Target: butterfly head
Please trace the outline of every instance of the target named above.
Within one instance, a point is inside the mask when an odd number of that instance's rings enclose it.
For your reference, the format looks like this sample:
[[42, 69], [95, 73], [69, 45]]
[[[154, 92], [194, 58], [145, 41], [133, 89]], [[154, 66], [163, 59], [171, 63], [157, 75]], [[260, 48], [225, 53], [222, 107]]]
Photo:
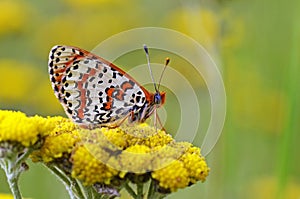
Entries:
[[165, 103], [165, 92], [156, 92], [153, 97], [154, 97], [153, 102], [157, 107], [159, 107]]

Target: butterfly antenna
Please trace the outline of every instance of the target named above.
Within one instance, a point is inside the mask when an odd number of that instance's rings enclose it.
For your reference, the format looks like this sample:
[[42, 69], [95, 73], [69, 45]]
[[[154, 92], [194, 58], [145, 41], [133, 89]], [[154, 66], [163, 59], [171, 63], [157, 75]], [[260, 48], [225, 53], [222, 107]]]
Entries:
[[146, 54], [147, 62], [150, 73], [150, 75], [152, 79], [154, 86], [156, 92], [158, 92], [158, 89], [155, 82], [152, 70], [150, 66], [150, 59], [148, 49], [148, 48], [144, 43], [144, 50]]
[[165, 60], [165, 64], [162, 72], [159, 80], [158, 86], [158, 90], [159, 90], [162, 78], [167, 66], [168, 66], [169, 62], [170, 62], [170, 58], [168, 56]]

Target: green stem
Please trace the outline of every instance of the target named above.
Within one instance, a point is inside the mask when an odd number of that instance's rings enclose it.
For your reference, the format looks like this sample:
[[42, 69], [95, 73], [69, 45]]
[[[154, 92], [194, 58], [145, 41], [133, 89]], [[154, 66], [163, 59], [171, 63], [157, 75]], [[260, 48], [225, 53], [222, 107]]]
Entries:
[[[298, 45], [300, 40], [299, 39], [300, 27], [297, 21], [295, 19], [293, 26], [291, 40], [292, 41], [290, 55], [290, 60], [288, 69], [288, 73], [285, 80], [286, 87], [287, 105], [287, 112], [284, 123], [284, 131], [280, 140], [279, 148], [278, 169], [278, 189], [277, 198], [279, 199], [284, 198], [284, 194], [286, 187], [289, 175], [293, 165], [292, 160], [291, 162], [294, 147], [298, 144], [293, 140], [297, 140], [296, 136], [299, 130], [299, 112], [300, 108], [299, 103], [300, 97], [299, 92], [300, 86], [299, 74], [300, 70], [299, 69], [300, 61], [298, 56], [300, 49]], [[292, 15], [294, 20], [298, 15]], [[293, 11], [297, 14], [299, 12]]]
[[129, 185], [128, 183], [125, 183], [124, 186], [127, 192], [135, 199], [137, 198], [137, 196], [135, 192], [133, 190]]
[[63, 174], [59, 169], [54, 166], [50, 165], [46, 165], [46, 167], [50, 170], [51, 170], [52, 173], [56, 175], [56, 177], [58, 177], [65, 186], [68, 192], [71, 199], [75, 199], [77, 198], [74, 194], [72, 190], [73, 189], [72, 186], [73, 186], [71, 182], [68, 178], [68, 177]]
[[57, 167], [49, 164], [45, 165], [48, 169], [54, 173], [62, 182], [65, 186], [68, 192], [71, 199], [83, 199], [87, 197], [84, 197], [83, 191], [81, 187], [80, 186], [77, 181], [73, 180], [72, 178], [68, 176], [62, 171]]
[[143, 188], [144, 184], [142, 183], [137, 183], [137, 199], [143, 199]]
[[6, 174], [9, 186], [13, 195], [14, 195], [14, 199], [22, 199], [22, 198], [19, 188], [18, 184], [19, 174], [21, 173], [15, 172], [14, 171], [8, 172], [6, 170]]
[[155, 184], [154, 180], [151, 179], [151, 180], [148, 191], [147, 198], [149, 199], [153, 198], [154, 190], [155, 192], [154, 186], [155, 188]]
[[158, 192], [154, 192], [151, 198], [147, 198], [150, 199], [162, 199], [166, 197], [166, 194], [163, 194]]
[[156, 184], [154, 180], [152, 179], [150, 183], [147, 197], [149, 199], [160, 199], [165, 198], [167, 194], [163, 194], [156, 191]]
[[88, 199], [94, 199], [96, 196], [96, 192], [92, 186], [87, 186], [89, 187], [83, 187], [81, 188], [85, 190], [85, 198]]
[[70, 190], [73, 194], [76, 193], [76, 197], [79, 198], [83, 198], [83, 195], [82, 190], [77, 181], [72, 180], [71, 183], [71, 185], [69, 189], [70, 189], [69, 192]]
[[13, 152], [3, 159], [0, 163], [6, 174], [8, 183], [12, 193], [13, 194], [15, 199], [22, 199], [21, 192], [20, 193], [18, 182], [20, 174], [25, 170], [26, 170], [27, 165], [24, 163], [28, 157], [31, 153], [33, 149], [29, 148], [24, 148], [21, 156], [18, 155], [22, 153], [17, 152]]
[[165, 194], [161, 194], [159, 193], [157, 198], [160, 199], [162, 199], [166, 197], [166, 195]]

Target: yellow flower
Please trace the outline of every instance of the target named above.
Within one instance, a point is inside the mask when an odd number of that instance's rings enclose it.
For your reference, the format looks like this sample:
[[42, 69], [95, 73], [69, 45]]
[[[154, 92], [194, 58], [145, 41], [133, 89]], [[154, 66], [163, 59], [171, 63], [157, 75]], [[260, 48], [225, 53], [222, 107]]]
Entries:
[[[196, 149], [195, 153], [187, 153], [181, 156], [179, 160], [182, 162], [183, 162], [184, 166], [188, 172], [189, 173], [190, 183], [193, 184], [197, 182], [198, 181], [205, 181], [206, 177], [207, 177], [209, 172], [209, 168], [208, 168], [204, 158], [200, 156], [200, 149], [195, 147], [191, 147]], [[193, 151], [195, 149], [193, 149], [189, 151]], [[198, 152], [199, 150], [199, 154]]]
[[124, 125], [120, 127], [125, 133], [125, 138], [127, 141], [129, 146], [132, 146], [137, 144], [141, 144], [147, 146], [151, 148], [159, 146], [163, 146], [169, 143], [173, 140], [171, 136], [165, 132], [161, 130], [156, 130], [156, 128], [150, 126], [146, 123], [142, 123], [134, 126], [130, 125], [127, 125], [129, 126]]
[[101, 131], [105, 137], [104, 138], [106, 139], [114, 145], [123, 149], [129, 146], [128, 139], [124, 139], [124, 137], [127, 135], [119, 128], [110, 129], [108, 128], [101, 128]]
[[115, 4], [116, 3], [115, 1], [101, 0], [87, 0], [83, 1], [77, 0], [65, 0], [66, 3], [70, 6], [81, 8], [84, 7], [92, 7], [99, 6], [99, 7], [104, 5], [105, 4], [113, 4], [111, 3]]
[[292, 177], [288, 179], [285, 185], [285, 187], [279, 186], [279, 184], [278, 179], [272, 176], [260, 176], [260, 177], [251, 181], [243, 190], [245, 194], [251, 196], [251, 198], [262, 199], [273, 199], [280, 195], [282, 199], [299, 199], [300, 195], [300, 183], [296, 179]]
[[209, 171], [205, 159], [201, 156], [200, 149], [187, 142], [177, 142], [171, 138], [171, 136], [146, 124], [139, 124], [137, 125], [124, 125], [118, 128], [111, 129], [105, 128], [91, 130], [83, 129], [80, 132], [82, 139], [81, 145], [72, 153], [72, 159], [73, 167], [72, 176], [79, 179], [87, 184], [109, 182], [117, 175], [122, 178], [133, 178], [151, 172], [152, 178], [158, 181], [160, 188], [172, 192], [200, 181], [204, 181], [208, 175]]
[[26, 25], [27, 15], [28, 9], [26, 4], [20, 4], [20, 2], [13, 1], [7, 0], [3, 0], [1, 1], [0, 2], [0, 35], [6, 33], [8, 33], [16, 31], [20, 31]]
[[73, 166], [72, 171], [72, 177], [81, 180], [86, 185], [91, 185], [97, 183], [102, 183], [109, 184], [112, 178], [118, 174], [118, 171], [114, 169], [107, 166], [95, 158], [85, 146], [80, 146], [73, 152], [72, 159]]
[[[243, 42], [243, 39], [245, 39], [246, 25], [245, 21], [244, 21], [243, 17], [239, 16], [237, 13], [230, 9], [224, 9], [222, 12], [222, 16], [223, 26], [226, 27], [226, 28], [222, 35], [222, 40], [220, 40], [222, 49], [233, 49], [240, 46]], [[223, 53], [226, 55], [229, 53], [225, 52]]]
[[129, 147], [125, 150], [124, 150], [120, 156], [120, 168], [125, 172], [130, 173], [134, 173], [138, 174], [141, 173], [145, 173], [151, 169], [151, 162], [152, 158], [151, 153], [150, 155], [151, 150], [150, 148], [144, 145], [135, 145]]
[[46, 120], [50, 123], [56, 126], [50, 131], [45, 139], [45, 140], [42, 147], [38, 150], [34, 151], [31, 156], [32, 160], [35, 161], [41, 161], [41, 160], [46, 163], [49, 162], [53, 161], [55, 159], [60, 158], [65, 154], [70, 154], [73, 149], [74, 148], [76, 143], [80, 140], [80, 137], [76, 129], [76, 127], [74, 123], [73, 123], [69, 120], [65, 118], [59, 117], [54, 117], [50, 118], [50, 117]]
[[170, 24], [172, 28], [174, 28], [191, 36], [203, 44], [207, 48], [211, 48], [215, 47], [215, 46], [218, 41], [220, 34], [220, 18], [217, 13], [210, 9], [201, 7], [199, 5], [198, 9], [196, 6], [194, 9], [179, 9], [173, 11], [169, 16], [166, 21]]
[[127, 148], [125, 147], [133, 146], [137, 144], [141, 144], [147, 146], [151, 148], [158, 146], [162, 146], [169, 143], [173, 140], [171, 136], [163, 131], [159, 130], [155, 131], [157, 130], [153, 127], [150, 127], [149, 125], [145, 123], [140, 123], [142, 124], [132, 125], [128, 125], [124, 124], [119, 128], [111, 129], [105, 128], [101, 128], [102, 132], [109, 141], [118, 146], [122, 148]]
[[40, 136], [47, 130], [51, 129], [52, 125], [44, 118], [36, 116], [34, 117], [27, 117], [24, 113], [11, 111], [1, 110], [0, 111], [0, 142], [11, 141], [20, 143], [24, 146], [27, 147], [31, 145], [35, 144], [39, 137]]
[[161, 169], [167, 166], [175, 160], [179, 159], [186, 151], [190, 146], [192, 144], [188, 143], [188, 144], [185, 142], [177, 142], [173, 141], [173, 142], [165, 146], [160, 146], [153, 148], [152, 153], [152, 169], [153, 171]]
[[[6, 85], [1, 88], [0, 99], [2, 107], [21, 107], [32, 110], [40, 110], [41, 113], [49, 113], [53, 114], [61, 111], [61, 107], [57, 101], [56, 97], [54, 96], [53, 91], [50, 85], [49, 79], [42, 74], [37, 68], [34, 64], [27, 63], [21, 62], [15, 60], [7, 59], [0, 59], [0, 74], [4, 74], [0, 80], [0, 85]], [[47, 102], [47, 106], [45, 106], [45, 101]]]
[[[168, 191], [173, 192], [180, 188], [183, 188], [187, 186], [195, 183], [199, 180], [203, 182], [206, 178], [208, 176], [209, 168], [208, 168], [204, 158], [200, 155], [200, 148], [194, 147], [189, 143], [182, 142], [184, 143], [178, 143], [174, 146], [178, 148], [183, 147], [191, 146], [184, 153], [181, 157], [174, 161], [169, 164], [165, 167], [152, 172], [152, 177], [158, 181], [160, 187]], [[176, 151], [179, 152], [181, 151]]]
[[185, 168], [183, 163], [177, 160], [176, 160], [166, 167], [156, 171], [154, 171], [151, 176], [159, 182], [159, 186], [163, 188], [168, 190], [169, 188], [171, 192], [175, 191], [179, 188], [183, 188], [189, 185], [189, 176], [188, 172]]
[[14, 198], [13, 195], [9, 194], [0, 193], [0, 198], [3, 199], [13, 199]]
[[147, 180], [150, 176], [157, 181], [161, 189], [172, 192], [185, 187], [198, 181], [204, 181], [208, 174], [209, 170], [205, 161], [200, 153], [200, 149], [186, 142], [177, 142], [169, 135], [146, 124], [130, 125], [125, 125], [119, 128], [110, 129], [106, 128], [100, 128], [92, 130], [77, 128], [75, 124], [68, 119], [60, 117], [52, 117], [44, 118], [39, 116], [27, 117], [24, 113], [9, 111], [0, 111], [0, 142], [11, 141], [16, 141], [27, 147], [37, 142], [37, 140], [43, 141], [42, 146], [31, 153], [31, 159], [34, 161], [41, 161], [45, 163], [51, 163], [67, 173], [71, 172], [72, 177], [80, 180], [86, 185], [92, 185], [96, 183], [100, 183], [110, 184], [112, 180], [123, 178], [135, 179], [136, 184], [140, 179]]
[[[33, 87], [36, 83], [35, 78], [35, 74], [39, 71], [37, 71], [30, 65], [8, 59], [1, 59], [0, 62], [0, 74], [4, 74], [0, 80], [1, 85], [6, 85], [1, 88], [0, 96], [2, 100], [8, 103], [12, 101], [23, 100], [27, 97], [27, 94], [31, 91]], [[12, 83], [7, 83], [10, 82]]]

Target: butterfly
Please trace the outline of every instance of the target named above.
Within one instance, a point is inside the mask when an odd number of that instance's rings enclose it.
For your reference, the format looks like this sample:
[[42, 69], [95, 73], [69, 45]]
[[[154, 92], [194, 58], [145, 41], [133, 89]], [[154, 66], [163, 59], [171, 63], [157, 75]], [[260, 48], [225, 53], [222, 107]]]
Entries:
[[162, 75], [169, 62], [169, 58], [166, 58], [166, 63], [162, 73], [157, 87], [154, 80], [150, 66], [150, 62], [148, 49], [144, 44], [144, 49], [146, 53], [150, 73], [154, 84], [155, 92], [151, 93], [124, 71], [108, 61], [92, 53], [77, 47], [58, 45], [52, 48], [49, 55], [49, 60], [48, 64], [51, 84], [55, 94], [62, 105], [69, 118], [75, 123], [82, 127], [91, 129], [104, 126], [114, 128], [122, 124], [127, 118], [129, 122], [143, 122], [154, 113], [156, 122], [157, 116], [156, 110], [165, 103], [165, 92], [160, 92], [159, 87]]

